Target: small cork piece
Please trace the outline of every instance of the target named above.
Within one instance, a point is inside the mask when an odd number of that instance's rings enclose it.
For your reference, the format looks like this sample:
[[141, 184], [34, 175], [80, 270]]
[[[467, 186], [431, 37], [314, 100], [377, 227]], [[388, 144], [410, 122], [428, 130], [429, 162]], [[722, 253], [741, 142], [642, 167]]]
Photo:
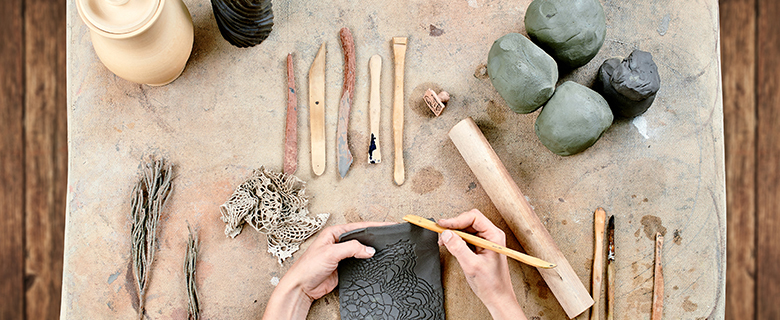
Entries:
[[428, 107], [431, 109], [434, 114], [438, 117], [446, 106], [445, 103], [449, 101], [450, 97], [449, 93], [445, 91], [440, 92], [438, 95], [431, 89], [427, 89], [423, 99]]

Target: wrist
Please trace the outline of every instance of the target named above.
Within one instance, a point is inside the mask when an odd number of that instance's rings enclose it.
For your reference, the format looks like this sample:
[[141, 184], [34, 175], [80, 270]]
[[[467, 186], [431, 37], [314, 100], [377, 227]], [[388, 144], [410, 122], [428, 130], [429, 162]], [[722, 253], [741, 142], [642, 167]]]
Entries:
[[511, 319], [515, 320], [526, 319], [525, 315], [516, 298], [513, 290], [510, 294], [501, 295], [500, 298], [490, 300], [485, 302], [485, 305], [494, 320], [507, 319]]
[[266, 307], [263, 319], [305, 319], [314, 300], [304, 292], [301, 285], [293, 281], [283, 278], [273, 291]]

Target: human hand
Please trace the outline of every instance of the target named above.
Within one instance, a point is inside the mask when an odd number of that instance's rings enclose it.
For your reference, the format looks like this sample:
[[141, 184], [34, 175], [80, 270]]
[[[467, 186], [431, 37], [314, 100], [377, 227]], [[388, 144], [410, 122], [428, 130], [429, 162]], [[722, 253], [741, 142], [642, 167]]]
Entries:
[[[506, 257], [495, 252], [478, 247], [473, 251], [467, 246], [466, 242], [453, 232], [448, 230], [441, 233], [439, 244], [444, 245], [447, 249], [458, 261], [466, 277], [467, 282], [476, 295], [486, 306], [494, 319], [527, 319], [518, 303], [512, 286]], [[504, 232], [498, 228], [478, 210], [473, 209], [454, 218], [446, 219], [441, 219], [437, 222], [440, 226], [451, 229], [458, 229], [493, 242], [502, 246], [506, 246], [506, 237]]]
[[353, 257], [363, 259], [371, 258], [375, 252], [375, 248], [364, 246], [356, 240], [349, 241], [342, 243], [337, 243], [339, 236], [346, 232], [361, 228], [388, 225], [392, 223], [368, 222], [360, 222], [333, 226], [323, 229], [311, 245], [284, 275], [275, 289], [270, 298], [264, 314], [263, 319], [304, 319], [308, 313], [309, 307], [313, 301], [320, 298], [334, 289], [338, 283], [337, 266], [342, 259]]

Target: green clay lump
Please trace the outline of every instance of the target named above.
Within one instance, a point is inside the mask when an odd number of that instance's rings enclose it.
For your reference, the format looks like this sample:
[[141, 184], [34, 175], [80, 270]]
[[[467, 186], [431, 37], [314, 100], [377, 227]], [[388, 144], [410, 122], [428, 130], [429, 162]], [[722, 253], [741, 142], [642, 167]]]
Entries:
[[488, 73], [494, 87], [514, 112], [522, 114], [533, 112], [544, 104], [553, 94], [558, 77], [558, 71], [556, 63], [550, 56], [524, 36], [517, 33], [509, 33], [496, 40], [490, 49], [487, 66]]
[[535, 123], [535, 132], [542, 144], [551, 151], [562, 156], [572, 155], [583, 151], [593, 145], [613, 122], [613, 115], [605, 99], [593, 90], [574, 82], [568, 81], [558, 87], [553, 95], [541, 111]]
[[527, 9], [524, 21], [527, 32], [530, 38], [549, 53], [560, 63], [566, 67], [572, 69], [586, 64], [598, 53], [604, 41], [606, 33], [606, 22], [603, 7], [598, 0], [534, 0]]

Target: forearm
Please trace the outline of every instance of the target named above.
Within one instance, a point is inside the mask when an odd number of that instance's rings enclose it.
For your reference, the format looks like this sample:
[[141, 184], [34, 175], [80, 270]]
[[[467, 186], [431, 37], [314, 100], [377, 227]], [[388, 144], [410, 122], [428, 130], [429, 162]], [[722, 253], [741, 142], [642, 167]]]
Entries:
[[488, 302], [485, 304], [489, 312], [494, 320], [512, 319], [513, 320], [527, 320], [527, 319], [514, 294], [503, 296], [503, 299]]
[[274, 290], [267, 304], [263, 318], [265, 320], [290, 319], [305, 319], [307, 315], [313, 300], [302, 291], [300, 287], [283, 279]]

